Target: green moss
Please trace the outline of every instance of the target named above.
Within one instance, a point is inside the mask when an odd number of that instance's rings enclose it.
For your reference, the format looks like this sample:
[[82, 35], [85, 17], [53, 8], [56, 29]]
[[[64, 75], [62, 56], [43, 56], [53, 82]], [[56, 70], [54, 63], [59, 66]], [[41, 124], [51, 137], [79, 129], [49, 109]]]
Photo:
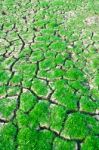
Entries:
[[58, 68], [56, 68], [52, 69], [52, 70], [47, 72], [47, 78], [53, 80], [53, 79], [57, 79], [61, 78], [64, 74], [64, 71], [62, 69]]
[[99, 75], [98, 73], [95, 77], [95, 83], [98, 87], [99, 85]]
[[8, 72], [4, 70], [0, 70], [0, 84], [5, 84], [8, 80], [10, 75], [9, 72]]
[[66, 121], [64, 129], [62, 132], [62, 135], [73, 139], [83, 139], [90, 134], [92, 135], [96, 132], [99, 132], [98, 129], [99, 124], [98, 123], [95, 119], [89, 116], [79, 113], [72, 113], [74, 114], [70, 114]]
[[67, 87], [68, 85], [68, 84], [67, 80], [63, 79], [58, 79], [60, 80], [55, 80], [55, 82], [53, 82], [52, 81], [51, 86], [55, 88], [53, 89], [62, 89], [63, 87], [63, 89]]
[[67, 89], [59, 87], [59, 89], [57, 89], [53, 95], [54, 97], [59, 103], [64, 105], [65, 107], [66, 105], [66, 109], [71, 110], [75, 110], [77, 107], [77, 101], [78, 99], [77, 98], [71, 89], [68, 89], [68, 86]]
[[16, 129], [15, 129], [14, 125], [13, 125], [10, 123], [8, 123], [8, 124], [2, 127], [0, 127], [0, 149], [3, 150], [8, 150], [9, 147], [9, 150], [15, 149], [16, 142], [15, 144], [14, 139], [14, 137], [16, 133]]
[[93, 66], [94, 68], [98, 68], [99, 64], [99, 60], [98, 62], [99, 58], [96, 56], [97, 57], [93, 59]]
[[69, 142], [63, 140], [59, 138], [55, 138], [54, 142], [53, 147], [54, 150], [65, 150], [63, 149], [71, 150], [75, 150], [76, 144], [75, 142], [74, 142], [69, 141], [71, 142], [67, 141]]
[[28, 63], [24, 63], [20, 65], [18, 69], [19, 69], [20, 72], [22, 72], [24, 80], [25, 79], [32, 78], [33, 76], [34, 75], [35, 75], [36, 68], [36, 64]]
[[0, 86], [0, 96], [4, 96], [6, 93], [6, 86]]
[[36, 145], [37, 140], [36, 142], [37, 138], [37, 133], [32, 131], [27, 127], [23, 127], [20, 131], [19, 129], [18, 136], [18, 150], [25, 150], [34, 149]]
[[80, 80], [83, 80], [84, 79], [83, 74], [81, 71], [76, 68], [71, 68], [66, 72], [65, 77], [70, 80], [78, 80], [76, 79]]
[[99, 93], [97, 88], [95, 89], [94, 87], [90, 92], [92, 93], [92, 97], [96, 100], [98, 100], [99, 98]]
[[51, 105], [50, 108], [50, 116], [51, 114], [50, 119], [50, 128], [52, 128], [54, 130], [59, 132], [61, 130], [63, 121], [66, 116], [65, 117], [66, 110], [63, 108], [59, 106], [53, 105]]
[[56, 64], [56, 65], [63, 64], [64, 61], [64, 57], [63, 56], [59, 54], [56, 58], [55, 60]]
[[19, 84], [22, 80], [22, 75], [17, 73], [16, 72], [12, 78], [11, 77], [10, 83], [15, 84]]
[[15, 120], [18, 124], [19, 128], [28, 127], [30, 122], [30, 120], [29, 115], [25, 113], [20, 110], [18, 110], [17, 113], [16, 120]]
[[78, 80], [76, 81], [70, 81], [68, 82], [70, 86], [71, 87], [75, 90], [80, 92], [82, 96], [83, 92], [85, 94], [89, 93], [89, 91], [88, 87], [83, 84], [86, 82], [81, 82]]
[[41, 102], [37, 103], [33, 110], [31, 111], [29, 115], [31, 121], [30, 124], [31, 129], [33, 126], [33, 128], [38, 126], [39, 124], [43, 125], [47, 125], [48, 127], [49, 123], [49, 103], [46, 101], [39, 101]]
[[[13, 99], [9, 98], [11, 99], [7, 98], [2, 98], [0, 101], [0, 113], [2, 118], [8, 118], [6, 119], [10, 118], [13, 113], [13, 112], [16, 107], [16, 99]], [[5, 112], [5, 110], [6, 110], [6, 111]]]
[[43, 70], [49, 69], [53, 69], [51, 68], [55, 67], [55, 62], [53, 60], [55, 59], [53, 57], [49, 57], [49, 58], [44, 60], [44, 61], [40, 63], [40, 69], [45, 69]]
[[8, 86], [7, 89], [7, 94], [10, 96], [15, 96], [19, 94], [20, 92], [20, 87], [18, 86]]
[[38, 150], [51, 150], [52, 147], [51, 144], [53, 140], [54, 134], [49, 131], [45, 131], [47, 130], [39, 132], [38, 138], [39, 142], [38, 141], [37, 146], [34, 147]]
[[54, 51], [61, 52], [65, 50], [66, 49], [66, 45], [65, 42], [61, 42], [63, 41], [59, 42], [58, 42], [51, 44], [50, 48]]
[[31, 92], [27, 91], [21, 94], [20, 103], [20, 109], [25, 112], [26, 112], [33, 107], [34, 107], [34, 106], [36, 103], [36, 98]]
[[[65, 65], [65, 67], [66, 69], [71, 68], [75, 65], [74, 64], [72, 60], [66, 60]], [[66, 72], [66, 77], [68, 75]]]
[[28, 48], [24, 48], [21, 52], [19, 56], [20, 57], [29, 56], [31, 52], [31, 49], [27, 47]]
[[82, 97], [80, 101], [80, 104], [81, 110], [89, 112], [95, 112], [97, 107], [97, 103], [92, 101], [92, 100], [86, 97]]
[[98, 137], [92, 136], [88, 136], [85, 141], [82, 145], [81, 150], [89, 150], [87, 149], [92, 150], [96, 150], [94, 149], [98, 150], [99, 148], [99, 141]]
[[31, 79], [26, 80], [25, 78], [24, 81], [22, 81], [23, 86], [26, 88], [30, 88], [32, 84]]
[[46, 96], [48, 94], [48, 90], [46, 82], [38, 79], [34, 79], [32, 83], [32, 89], [35, 91], [38, 96]]
[[[36, 51], [33, 51], [30, 57], [30, 59], [32, 62], [36, 62], [41, 60], [45, 57], [44, 56], [42, 51], [37, 49]], [[33, 48], [33, 50], [34, 50], [34, 49]]]
[[[50, 36], [48, 35], [45, 35], [41, 36], [36, 37], [35, 41], [36, 40], [38, 42], [42, 42], [47, 43], [48, 42], [49, 44]], [[42, 52], [42, 51], [41, 50], [41, 52]]]

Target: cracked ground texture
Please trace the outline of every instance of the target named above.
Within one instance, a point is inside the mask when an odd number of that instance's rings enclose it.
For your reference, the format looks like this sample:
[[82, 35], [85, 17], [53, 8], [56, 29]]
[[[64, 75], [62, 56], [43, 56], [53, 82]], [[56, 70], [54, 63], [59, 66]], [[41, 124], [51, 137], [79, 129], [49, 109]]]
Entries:
[[99, 37], [99, 0], [0, 0], [0, 150], [99, 150], [99, 75], [99, 47], [98, 43]]

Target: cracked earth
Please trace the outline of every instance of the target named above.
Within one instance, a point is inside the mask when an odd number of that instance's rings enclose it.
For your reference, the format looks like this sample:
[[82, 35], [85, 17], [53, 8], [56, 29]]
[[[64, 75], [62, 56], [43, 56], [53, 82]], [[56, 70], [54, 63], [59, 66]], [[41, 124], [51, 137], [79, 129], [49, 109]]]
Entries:
[[98, 0], [30, 0], [1, 0], [0, 3], [0, 150], [99, 150], [99, 42], [99, 4]]

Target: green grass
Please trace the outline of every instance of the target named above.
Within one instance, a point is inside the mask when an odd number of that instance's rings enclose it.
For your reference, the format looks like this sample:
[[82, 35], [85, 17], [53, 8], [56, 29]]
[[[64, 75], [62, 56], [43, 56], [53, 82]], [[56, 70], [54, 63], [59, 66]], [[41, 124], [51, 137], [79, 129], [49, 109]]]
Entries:
[[98, 0], [24, 0], [1, 0], [0, 3], [0, 150], [77, 150], [99, 150], [99, 47], [98, 43], [99, 35], [99, 4]]

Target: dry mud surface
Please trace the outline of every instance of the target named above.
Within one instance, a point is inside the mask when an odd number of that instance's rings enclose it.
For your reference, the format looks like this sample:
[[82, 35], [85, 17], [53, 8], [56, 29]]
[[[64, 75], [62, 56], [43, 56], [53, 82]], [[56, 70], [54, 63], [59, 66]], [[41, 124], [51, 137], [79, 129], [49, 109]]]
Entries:
[[0, 0], [0, 150], [99, 150], [99, 42], [99, 0]]

